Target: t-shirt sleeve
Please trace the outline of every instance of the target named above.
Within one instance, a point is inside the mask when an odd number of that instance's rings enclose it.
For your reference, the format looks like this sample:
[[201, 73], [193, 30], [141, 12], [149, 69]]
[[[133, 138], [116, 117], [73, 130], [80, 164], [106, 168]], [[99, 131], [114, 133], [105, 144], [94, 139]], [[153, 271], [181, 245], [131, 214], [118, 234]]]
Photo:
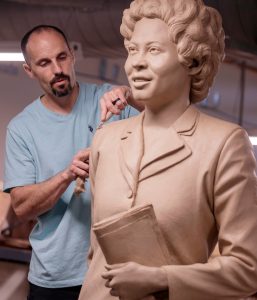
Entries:
[[18, 186], [22, 186], [35, 183], [35, 165], [32, 156], [26, 143], [23, 137], [15, 131], [10, 128], [7, 129], [6, 142], [5, 164], [4, 177], [4, 191], [8, 191], [12, 188]]
[[110, 91], [113, 87], [114, 86], [108, 83], [104, 83], [104, 84], [96, 86], [97, 87], [96, 92], [96, 100], [97, 98], [99, 102], [101, 98], [105, 92]]

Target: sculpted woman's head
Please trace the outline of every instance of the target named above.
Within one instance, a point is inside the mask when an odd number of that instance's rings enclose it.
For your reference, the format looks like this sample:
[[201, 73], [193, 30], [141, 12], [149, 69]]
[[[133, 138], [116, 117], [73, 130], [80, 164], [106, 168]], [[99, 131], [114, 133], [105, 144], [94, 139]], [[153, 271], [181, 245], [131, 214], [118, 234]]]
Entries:
[[126, 42], [131, 39], [136, 23], [143, 18], [160, 19], [166, 23], [169, 29], [169, 33], [170, 41], [176, 45], [178, 60], [186, 69], [191, 77], [190, 100], [193, 104], [202, 100], [208, 95], [209, 89], [217, 72], [219, 66], [224, 56], [224, 33], [221, 18], [218, 12], [214, 9], [203, 4], [202, 0], [134, 0], [131, 4], [129, 9], [124, 10], [120, 31]]

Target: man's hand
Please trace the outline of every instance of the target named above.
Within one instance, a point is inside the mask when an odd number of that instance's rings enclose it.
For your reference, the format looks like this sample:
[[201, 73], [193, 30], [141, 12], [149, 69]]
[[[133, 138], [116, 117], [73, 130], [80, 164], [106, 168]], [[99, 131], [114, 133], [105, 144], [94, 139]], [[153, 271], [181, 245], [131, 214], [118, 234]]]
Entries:
[[102, 274], [102, 276], [106, 281], [105, 287], [110, 288], [110, 294], [124, 300], [152, 299], [155, 299], [150, 295], [156, 292], [167, 289], [168, 287], [167, 277], [165, 271], [161, 268], [152, 267], [148, 267], [132, 262], [127, 263], [111, 265], [106, 266], [107, 271]]
[[[119, 87], [115, 87], [111, 90], [105, 93], [100, 100], [101, 112], [101, 121], [106, 121], [110, 115], [110, 113], [113, 114], [119, 115], [121, 111], [122, 110], [126, 107], [128, 103], [127, 100], [128, 99], [131, 92], [129, 87], [125, 86], [121, 86]], [[119, 99], [118, 101], [116, 100]], [[107, 113], [110, 112], [109, 114]]]
[[48, 211], [53, 208], [53, 207], [70, 184], [74, 180], [79, 177], [84, 179], [88, 177], [89, 173], [89, 166], [88, 161], [90, 152], [89, 148], [87, 148], [78, 152], [74, 157], [69, 167], [50, 178], [42, 182], [24, 186], [19, 186], [12, 189], [10, 195], [11, 193], [12, 205], [14, 210], [19, 219], [23, 221], [36, 219], [40, 215]]
[[83, 150], [81, 150], [74, 156], [72, 161], [70, 165], [64, 172], [64, 173], [67, 177], [67, 179], [74, 180], [79, 177], [80, 178], [85, 180], [85, 179], [89, 177], [89, 158], [90, 150], [91, 149], [87, 148]]
[[144, 105], [133, 98], [130, 87], [124, 86], [118, 86], [120, 87], [115, 87], [111, 90], [105, 93], [100, 100], [101, 114], [101, 121], [105, 121], [109, 119], [112, 114], [119, 115], [122, 110], [129, 104], [130, 105], [139, 111], [141, 111], [144, 109]]

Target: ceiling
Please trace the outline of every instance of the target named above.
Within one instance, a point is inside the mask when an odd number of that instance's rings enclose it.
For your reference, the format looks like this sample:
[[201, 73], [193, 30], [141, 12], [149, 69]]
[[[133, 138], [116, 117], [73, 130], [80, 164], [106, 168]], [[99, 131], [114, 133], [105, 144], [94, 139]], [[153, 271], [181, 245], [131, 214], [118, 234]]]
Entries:
[[119, 32], [119, 27], [121, 22], [122, 12], [124, 8], [129, 6], [130, 0], [124, 0], [52, 0], [6, 0], [0, 2], [0, 41], [19, 41], [26, 31], [39, 24], [51, 24], [60, 27], [67, 35], [70, 41], [78, 42], [82, 47], [83, 53], [86, 57], [91, 56], [96, 57], [100, 56], [113, 57], [121, 57], [125, 55], [122, 38]]
[[[17, 42], [21, 39], [24, 33], [36, 25], [44, 23], [58, 26], [64, 30], [70, 40], [76, 42], [81, 46], [84, 57], [97, 57], [101, 56], [110, 57], [123, 57], [125, 54], [123, 43], [119, 30], [123, 10], [129, 6], [130, 0], [21, 0], [1, 0], [0, 5], [0, 51], [1, 49], [1, 43]], [[233, 60], [246, 61], [247, 65], [251, 66], [257, 70], [257, 0], [203, 0], [208, 5], [214, 7], [219, 10], [223, 18], [223, 24], [226, 34], [226, 44], [228, 59]]]

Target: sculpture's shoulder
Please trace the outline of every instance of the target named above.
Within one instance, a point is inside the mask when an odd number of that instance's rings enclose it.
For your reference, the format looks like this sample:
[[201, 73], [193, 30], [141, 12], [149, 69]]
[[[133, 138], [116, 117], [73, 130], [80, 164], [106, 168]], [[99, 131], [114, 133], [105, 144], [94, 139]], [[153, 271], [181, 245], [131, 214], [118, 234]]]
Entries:
[[245, 132], [245, 131], [242, 127], [237, 124], [214, 117], [202, 112], [199, 112], [199, 116], [198, 127], [199, 131], [203, 134], [212, 139], [215, 138], [218, 140], [230, 136], [233, 132], [237, 131], [241, 131]]
[[115, 141], [120, 140], [125, 133], [130, 129], [128, 128], [133, 128], [138, 125], [141, 119], [141, 114], [138, 114], [140, 115], [130, 117], [130, 118], [125, 119], [111, 122], [111, 123], [104, 124], [101, 128], [97, 129], [93, 141], [93, 146], [95, 147], [99, 147], [99, 145], [103, 145], [115, 143]]
[[141, 114], [135, 116], [133, 116], [126, 119], [119, 120], [117, 121], [112, 121], [114, 122], [104, 124], [98, 131], [107, 132], [114, 131], [119, 132], [117, 131], [122, 131], [127, 128], [132, 127], [134, 127], [136, 123], [141, 122], [139, 121], [141, 118]]

